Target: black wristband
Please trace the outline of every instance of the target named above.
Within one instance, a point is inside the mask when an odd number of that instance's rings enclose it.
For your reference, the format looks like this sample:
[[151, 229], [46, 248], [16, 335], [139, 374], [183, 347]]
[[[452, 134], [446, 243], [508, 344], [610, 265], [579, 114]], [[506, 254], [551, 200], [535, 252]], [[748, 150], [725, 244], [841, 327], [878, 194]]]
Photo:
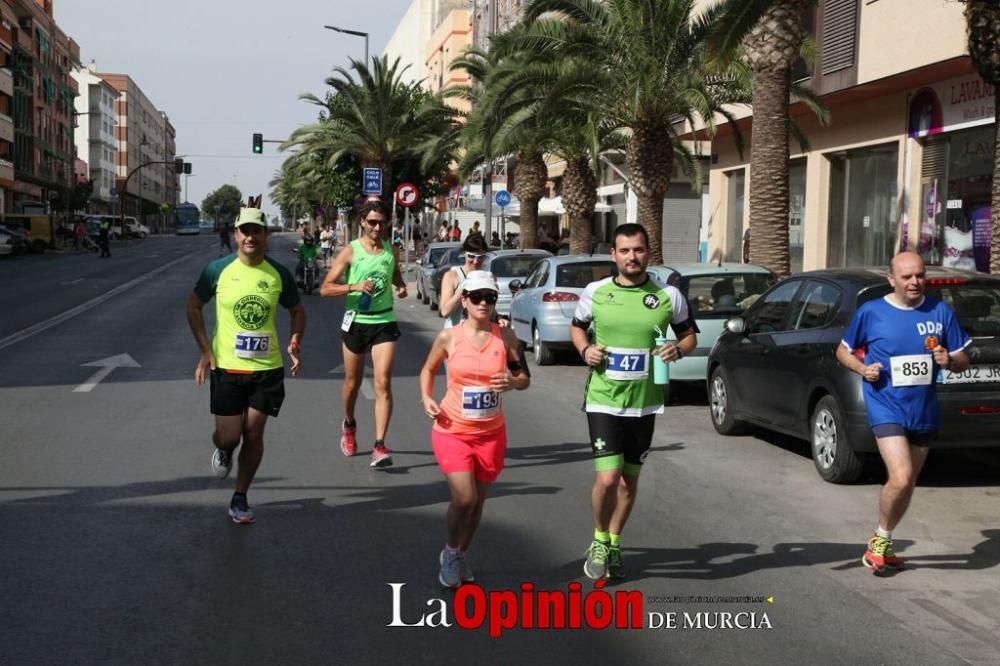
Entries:
[[588, 349], [593, 345], [591, 344], [587, 344], [583, 349], [583, 350], [579, 352], [581, 359], [586, 360], [586, 353]]
[[684, 353], [682, 349], [677, 344], [675, 347], [677, 355], [677, 360], [679, 360], [683, 358], [684, 357]]

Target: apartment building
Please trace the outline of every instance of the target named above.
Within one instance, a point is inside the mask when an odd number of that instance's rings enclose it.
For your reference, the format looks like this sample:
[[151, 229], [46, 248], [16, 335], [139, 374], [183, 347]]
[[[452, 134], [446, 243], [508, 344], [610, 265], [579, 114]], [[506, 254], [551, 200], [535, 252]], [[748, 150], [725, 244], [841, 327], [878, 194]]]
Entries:
[[117, 118], [116, 103], [119, 97], [119, 91], [96, 74], [96, 65], [92, 60], [89, 65], [76, 68], [70, 74], [79, 86], [80, 94], [76, 99], [76, 110], [78, 121], [74, 136], [77, 153], [87, 164], [87, 176], [92, 184], [92, 212], [114, 213], [117, 196], [116, 186], [118, 143], [116, 132]]
[[[70, 72], [79, 62], [79, 46], [60, 30], [52, 17], [52, 0], [0, 0], [0, 11], [9, 28], [12, 50], [5, 56], [13, 77], [13, 92], [10, 109], [14, 127], [13, 149], [11, 154], [14, 170], [11, 202], [4, 201], [5, 210], [19, 211], [26, 207], [44, 206], [74, 185], [75, 144], [73, 139], [74, 113], [74, 100], [78, 93], [77, 83], [70, 77]], [[8, 34], [0, 31], [0, 39]]]
[[173, 160], [173, 130], [166, 115], [159, 111], [134, 80], [128, 74], [96, 72], [98, 76], [118, 92], [115, 111], [117, 123], [115, 130], [118, 147], [116, 158], [116, 188], [119, 193], [119, 206], [124, 207], [125, 214], [141, 217], [158, 214], [162, 203], [176, 204], [177, 189], [176, 178], [165, 165], [142, 168], [128, 180], [127, 190], [122, 194], [122, 186], [126, 179], [138, 166], [150, 162]]
[[13, 156], [15, 134], [13, 114], [14, 100], [14, 76], [11, 68], [14, 44], [14, 30], [17, 23], [17, 16], [11, 4], [5, 0], [0, 0], [0, 212], [9, 212], [13, 210], [14, 167]]
[[[789, 112], [806, 133], [811, 145], [805, 152], [794, 139], [790, 144], [791, 166], [789, 236], [793, 270], [862, 265], [884, 265], [900, 247], [919, 251], [928, 263], [987, 270], [990, 232], [989, 212], [993, 154], [995, 149], [993, 89], [978, 78], [967, 55], [963, 4], [937, 0], [822, 0], [807, 21], [819, 50], [817, 62], [798, 71], [798, 78], [818, 93], [831, 112], [831, 123], [824, 128], [798, 103]], [[740, 261], [742, 233], [748, 225], [749, 147], [741, 158], [734, 146], [731, 127], [723, 125], [712, 143], [707, 224], [709, 258]], [[752, 115], [744, 110], [738, 123], [748, 141], [752, 141]]]

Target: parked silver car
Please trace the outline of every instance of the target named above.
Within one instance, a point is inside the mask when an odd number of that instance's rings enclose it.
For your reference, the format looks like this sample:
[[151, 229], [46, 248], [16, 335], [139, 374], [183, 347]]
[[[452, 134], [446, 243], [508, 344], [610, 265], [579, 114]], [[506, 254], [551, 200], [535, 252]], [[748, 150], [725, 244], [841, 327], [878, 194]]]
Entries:
[[554, 348], [570, 347], [569, 328], [581, 293], [589, 283], [606, 278], [615, 272], [615, 264], [609, 255], [567, 255], [546, 257], [537, 262], [525, 280], [513, 280], [509, 286], [514, 295], [510, 308], [512, 326], [518, 338], [531, 346], [536, 363], [540, 365], [552, 364]]
[[499, 288], [499, 292], [496, 310], [497, 314], [508, 316], [510, 312], [510, 306], [513, 296], [509, 287], [511, 281], [526, 278], [536, 263], [542, 258], [552, 256], [549, 252], [540, 249], [510, 250], [494, 250], [488, 253], [481, 270], [491, 271], [495, 277]]
[[448, 249], [460, 247], [462, 243], [454, 242], [433, 242], [428, 244], [424, 253], [417, 261], [418, 268], [416, 278], [416, 298], [426, 304], [430, 304], [430, 298], [428, 285], [431, 277], [435, 270], [437, 261]]

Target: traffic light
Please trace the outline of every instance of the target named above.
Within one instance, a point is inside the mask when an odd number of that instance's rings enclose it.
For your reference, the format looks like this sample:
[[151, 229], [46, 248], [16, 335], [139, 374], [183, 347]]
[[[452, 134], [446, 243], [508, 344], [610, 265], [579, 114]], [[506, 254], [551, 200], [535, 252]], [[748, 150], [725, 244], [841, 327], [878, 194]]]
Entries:
[[190, 175], [192, 172], [192, 164], [188, 162], [184, 162], [183, 167], [183, 173], [186, 175]]
[[253, 133], [253, 154], [262, 154], [263, 150], [263, 137], [261, 133]]
[[176, 174], [180, 174], [184, 173], [184, 158], [175, 158], [174, 162], [175, 172]]

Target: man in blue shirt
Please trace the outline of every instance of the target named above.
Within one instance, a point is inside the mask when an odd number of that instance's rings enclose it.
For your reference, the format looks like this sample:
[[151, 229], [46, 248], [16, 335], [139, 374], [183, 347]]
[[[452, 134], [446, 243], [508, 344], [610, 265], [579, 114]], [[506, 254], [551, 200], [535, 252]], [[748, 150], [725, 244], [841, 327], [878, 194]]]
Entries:
[[[935, 439], [939, 419], [935, 385], [940, 368], [960, 373], [970, 365], [965, 350], [972, 341], [961, 327], [952, 309], [940, 301], [925, 296], [926, 276], [923, 259], [914, 252], [903, 252], [893, 258], [888, 276], [893, 292], [882, 298], [867, 302], [859, 308], [847, 329], [836, 354], [841, 365], [861, 375], [864, 380], [863, 391], [870, 424], [889, 477], [880, 492], [878, 526], [862, 559], [863, 564], [876, 572], [903, 568], [903, 561], [892, 550], [891, 531], [902, 518], [909, 504], [917, 478], [928, 455], [928, 447]], [[854, 352], [865, 353], [862, 361]]]

